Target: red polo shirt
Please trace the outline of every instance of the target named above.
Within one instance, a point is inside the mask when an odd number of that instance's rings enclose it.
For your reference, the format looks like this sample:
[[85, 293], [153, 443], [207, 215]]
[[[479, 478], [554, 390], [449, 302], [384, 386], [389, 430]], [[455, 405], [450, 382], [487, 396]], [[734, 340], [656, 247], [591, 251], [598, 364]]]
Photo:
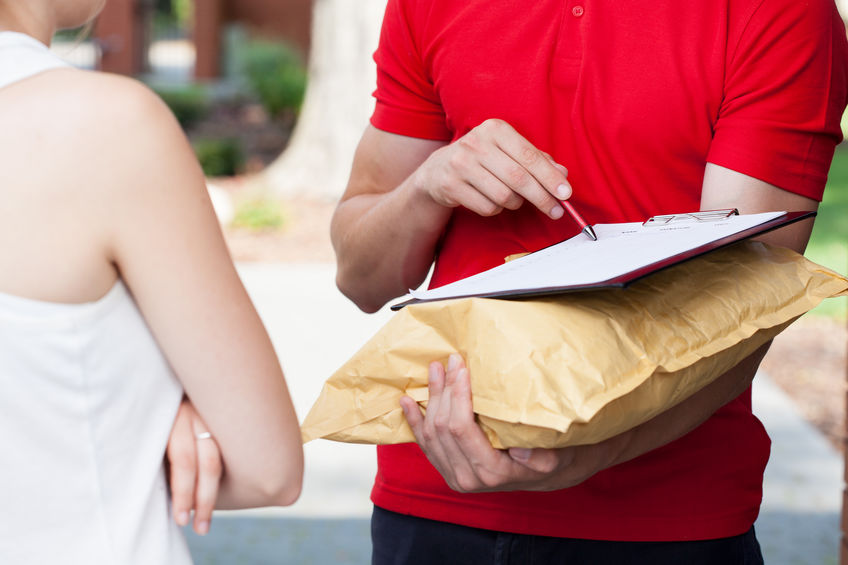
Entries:
[[[574, 191], [572, 201], [590, 223], [636, 221], [654, 214], [698, 210], [705, 163], [715, 163], [815, 199], [820, 199], [834, 148], [841, 138], [839, 120], [846, 103], [846, 32], [831, 0], [715, 0], [710, 2], [589, 0], [517, 2], [513, 0], [389, 0], [376, 59], [378, 65], [377, 102], [371, 124], [382, 130], [413, 137], [453, 141], [488, 118], [501, 118], [568, 168]], [[561, 537], [647, 541], [709, 539], [747, 532], [757, 516], [770, 441], [760, 422], [752, 415], [749, 390], [688, 435], [638, 458], [602, 472], [578, 486], [560, 491], [460, 494], [449, 489], [415, 444], [378, 447], [379, 468], [371, 500], [388, 510], [487, 529]], [[554, 222], [529, 205], [487, 219], [458, 208], [447, 228], [433, 273], [434, 287], [500, 264], [506, 255], [545, 247], [580, 231], [568, 217]]]

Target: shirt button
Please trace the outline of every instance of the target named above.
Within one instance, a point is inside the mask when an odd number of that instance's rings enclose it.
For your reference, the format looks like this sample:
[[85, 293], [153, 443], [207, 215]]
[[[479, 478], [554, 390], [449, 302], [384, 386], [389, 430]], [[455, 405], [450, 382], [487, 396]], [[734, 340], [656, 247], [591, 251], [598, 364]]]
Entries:
[[584, 9], [582, 6], [578, 5], [579, 6], [574, 6], [572, 9], [572, 14], [576, 17], [581, 17], [584, 13]]

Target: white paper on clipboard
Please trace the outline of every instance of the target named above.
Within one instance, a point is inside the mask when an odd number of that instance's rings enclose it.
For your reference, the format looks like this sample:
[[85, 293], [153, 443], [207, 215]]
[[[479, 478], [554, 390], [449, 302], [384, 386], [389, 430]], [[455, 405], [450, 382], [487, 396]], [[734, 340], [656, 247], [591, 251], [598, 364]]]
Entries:
[[535, 290], [591, 286], [646, 267], [760, 225], [785, 215], [784, 211], [744, 215], [732, 215], [713, 221], [684, 220], [655, 225], [641, 222], [593, 225], [599, 240], [593, 241], [581, 234], [559, 243], [475, 275], [435, 289], [411, 291], [404, 299], [431, 300], [472, 296], [486, 296], [512, 294], [530, 294]]

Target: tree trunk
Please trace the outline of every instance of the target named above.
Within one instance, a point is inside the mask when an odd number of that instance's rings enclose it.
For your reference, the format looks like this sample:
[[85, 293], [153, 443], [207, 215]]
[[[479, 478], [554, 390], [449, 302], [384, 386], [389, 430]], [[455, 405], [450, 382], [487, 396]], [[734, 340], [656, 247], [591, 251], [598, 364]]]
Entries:
[[375, 86], [376, 71], [372, 56], [377, 44], [386, 0], [314, 0], [308, 82], [304, 103], [288, 148], [256, 179], [278, 196], [308, 195], [338, 200], [343, 192], [350, 172], [354, 151], [374, 107], [372, 93]]

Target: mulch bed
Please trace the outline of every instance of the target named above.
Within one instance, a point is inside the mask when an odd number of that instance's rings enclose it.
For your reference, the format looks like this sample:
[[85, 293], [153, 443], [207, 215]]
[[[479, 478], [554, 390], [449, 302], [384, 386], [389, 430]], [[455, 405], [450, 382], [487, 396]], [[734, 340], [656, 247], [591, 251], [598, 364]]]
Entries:
[[237, 142], [244, 158], [243, 173], [249, 174], [259, 172], [281, 154], [289, 141], [297, 116], [289, 110], [274, 118], [269, 117], [261, 105], [254, 103], [246, 103], [241, 100], [223, 100], [215, 101], [205, 116], [189, 125], [186, 132], [190, 140], [194, 142], [202, 140], [233, 140]]
[[797, 321], [776, 338], [761, 367], [793, 400], [805, 418], [818, 428], [838, 451], [843, 451], [846, 434], [845, 414], [848, 373], [848, 362], [845, 355], [848, 350], [848, 326], [847, 322], [825, 317], [807, 315]]

